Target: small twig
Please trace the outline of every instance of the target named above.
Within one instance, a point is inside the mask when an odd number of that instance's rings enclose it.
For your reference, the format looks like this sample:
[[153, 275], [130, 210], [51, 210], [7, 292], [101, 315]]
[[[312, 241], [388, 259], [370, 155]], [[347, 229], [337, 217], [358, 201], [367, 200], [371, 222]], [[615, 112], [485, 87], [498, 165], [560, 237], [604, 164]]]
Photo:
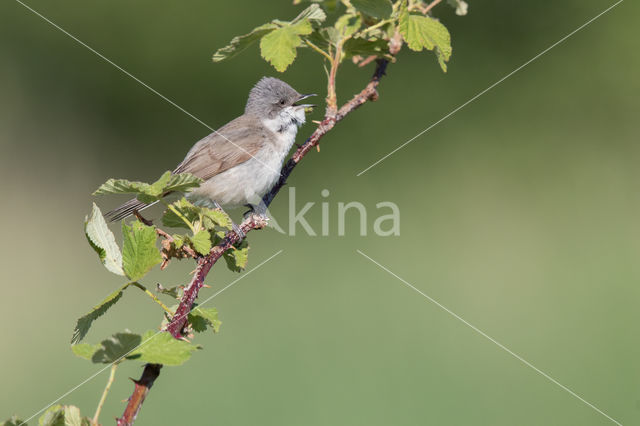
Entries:
[[351, 37], [355, 38], [356, 37], [360, 37], [369, 32], [379, 28], [389, 23], [394, 22], [395, 18], [390, 18], [381, 21], [371, 26], [366, 28], [359, 32], [351, 36]]
[[186, 258], [184, 257], [196, 258], [200, 255], [194, 251], [189, 245], [185, 244], [181, 247], [172, 248], [171, 245], [175, 241], [173, 237], [163, 230], [156, 227], [156, 233], [165, 239], [161, 243], [162, 248], [161, 255], [163, 260], [160, 269], [164, 270], [168, 264], [171, 258]]
[[164, 238], [170, 242], [173, 242], [174, 240], [172, 236], [163, 230], [159, 228], [156, 228], [156, 233], [160, 236]]
[[100, 399], [93, 418], [91, 422], [93, 426], [99, 425], [98, 420], [107, 396], [111, 387], [115, 377], [115, 373], [119, 363], [114, 363], [111, 365], [110, 374], [107, 383]]
[[433, 0], [431, 3], [423, 7], [417, 4], [416, 3], [416, 8], [424, 15], [425, 15], [434, 7], [442, 1], [440, 0]]
[[356, 65], [358, 65], [358, 67], [363, 67], [376, 60], [377, 58], [377, 56], [375, 55], [371, 55], [364, 59]]
[[133, 215], [141, 222], [148, 226], [152, 226], [153, 225], [153, 221], [144, 218], [137, 209], [134, 209], [133, 211]]
[[307, 40], [305, 40], [305, 43], [314, 50], [322, 55], [327, 59], [328, 59], [331, 64], [333, 61], [333, 59], [329, 54], [313, 43]]
[[342, 41], [337, 44], [334, 58], [331, 63], [331, 67], [328, 82], [327, 107], [326, 111], [326, 115], [329, 116], [335, 115], [337, 108], [336, 81], [336, 77], [342, 54]]
[[188, 226], [191, 231], [195, 234], [196, 232], [192, 223], [180, 212], [171, 204], [167, 204], [167, 207], [182, 220]]
[[168, 307], [155, 295], [144, 286], [141, 284], [137, 282], [133, 282], [132, 285], [140, 289], [155, 302], [162, 307], [162, 309], [170, 315], [174, 315], [174, 312]]

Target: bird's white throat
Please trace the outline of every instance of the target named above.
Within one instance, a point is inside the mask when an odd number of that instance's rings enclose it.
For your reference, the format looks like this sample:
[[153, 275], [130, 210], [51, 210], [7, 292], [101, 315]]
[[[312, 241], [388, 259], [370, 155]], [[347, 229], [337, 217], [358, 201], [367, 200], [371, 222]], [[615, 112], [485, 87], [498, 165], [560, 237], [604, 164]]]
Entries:
[[306, 120], [304, 108], [294, 106], [290, 106], [282, 109], [276, 117], [272, 119], [263, 119], [263, 125], [276, 134], [279, 144], [283, 145], [278, 147], [284, 149], [288, 152], [293, 144], [298, 129]]

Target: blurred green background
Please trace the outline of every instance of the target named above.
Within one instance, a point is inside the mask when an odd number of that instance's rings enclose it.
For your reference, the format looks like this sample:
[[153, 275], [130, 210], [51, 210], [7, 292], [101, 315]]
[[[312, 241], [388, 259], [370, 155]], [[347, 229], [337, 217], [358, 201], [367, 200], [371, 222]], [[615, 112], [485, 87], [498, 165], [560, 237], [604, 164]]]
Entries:
[[[638, 4], [628, 0], [359, 178], [357, 173], [612, 4], [604, 1], [527, 2], [470, 0], [469, 16], [459, 17], [445, 4], [434, 10], [451, 31], [454, 51], [447, 74], [441, 73], [433, 54], [403, 51], [380, 86], [380, 101], [358, 110], [324, 139], [321, 153], [311, 153], [290, 179], [299, 204], [323, 201], [320, 191], [330, 189], [331, 237], [309, 237], [300, 228], [294, 238], [270, 230], [252, 233], [249, 269], [281, 250], [285, 251], [208, 303], [218, 308], [223, 322], [220, 334], [197, 336], [205, 348], [183, 367], [165, 367], [135, 424], [300, 425], [604, 425], [613, 423], [356, 253], [358, 248], [620, 422], [640, 425], [639, 309], [640, 247], [640, 160]], [[2, 338], [0, 418], [16, 413], [28, 417], [103, 367], [74, 357], [68, 347], [75, 320], [122, 282], [103, 268], [85, 241], [81, 226], [93, 200], [91, 192], [109, 176], [151, 180], [180, 162], [190, 145], [209, 131], [14, 1], [0, 3], [0, 177], [3, 183], [0, 305]], [[31, 0], [28, 4], [214, 128], [241, 114], [249, 88], [262, 76], [278, 74], [259, 58], [256, 46], [227, 63], [211, 64], [210, 55], [233, 37], [273, 18], [291, 18], [300, 10], [288, 1], [97, 2]], [[360, 201], [370, 209], [369, 230], [376, 215], [375, 202], [393, 201], [401, 208], [401, 237], [359, 236], [356, 215], [351, 215], [346, 237], [336, 238], [337, 202]], [[126, 327], [139, 333], [159, 325], [161, 312], [139, 292], [131, 290], [85, 339], [91, 343]], [[300, 60], [281, 77], [302, 92], [325, 93], [325, 77], [318, 57], [302, 50]], [[101, 419], [107, 425], [121, 412], [141, 367], [133, 362], [121, 366]], [[107, 378], [107, 370], [61, 400], [92, 415]], [[339, 73], [338, 88], [342, 101], [361, 88], [373, 70], [346, 65]], [[149, 276], [146, 285], [186, 283], [194, 264], [183, 262]], [[219, 264], [209, 276], [206, 297], [239, 277]], [[284, 193], [272, 206], [276, 217], [286, 217], [289, 201]], [[321, 229], [318, 203], [307, 216], [313, 228]], [[103, 210], [116, 206], [123, 198], [97, 199]], [[299, 140], [312, 131], [307, 124]]]

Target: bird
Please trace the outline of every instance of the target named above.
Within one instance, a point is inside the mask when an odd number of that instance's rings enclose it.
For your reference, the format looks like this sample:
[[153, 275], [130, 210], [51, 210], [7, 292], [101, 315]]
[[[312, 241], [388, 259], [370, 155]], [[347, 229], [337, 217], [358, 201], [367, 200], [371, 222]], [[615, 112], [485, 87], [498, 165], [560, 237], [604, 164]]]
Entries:
[[[244, 113], [197, 142], [188, 152], [183, 161], [173, 170], [172, 174], [189, 173], [203, 180], [200, 186], [186, 194], [186, 199], [196, 205], [213, 208], [249, 206], [252, 211], [258, 208], [258, 213], [266, 213], [266, 208], [261, 201], [263, 196], [273, 187], [280, 177], [280, 171], [286, 157], [295, 141], [297, 130], [306, 122], [306, 111], [315, 105], [299, 103], [316, 94], [301, 94], [284, 81], [273, 77], [262, 77], [250, 90]], [[136, 199], [132, 199], [104, 215], [111, 221], [119, 221], [154, 204], [146, 204]]]

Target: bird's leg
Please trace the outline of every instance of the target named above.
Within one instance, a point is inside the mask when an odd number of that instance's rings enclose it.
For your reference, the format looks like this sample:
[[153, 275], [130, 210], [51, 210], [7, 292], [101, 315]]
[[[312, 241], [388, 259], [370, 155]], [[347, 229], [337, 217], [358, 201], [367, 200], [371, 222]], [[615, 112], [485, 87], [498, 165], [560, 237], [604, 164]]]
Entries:
[[[246, 236], [246, 235], [236, 223], [231, 220], [232, 226], [233, 231], [239, 236], [240, 240], [243, 240]], [[230, 217], [216, 200], [213, 200], [213, 204], [216, 209], [218, 209], [225, 214]]]
[[243, 213], [243, 218], [245, 218], [249, 215], [255, 213], [256, 209], [256, 207], [252, 204], [248, 203], [248, 204], [243, 205], [248, 208], [248, 209], [250, 209]]
[[250, 209], [244, 213], [242, 217], [246, 218], [250, 216], [257, 216], [262, 219], [268, 219], [267, 211], [268, 209], [266, 205], [262, 199], [257, 205], [251, 204], [244, 205]]

